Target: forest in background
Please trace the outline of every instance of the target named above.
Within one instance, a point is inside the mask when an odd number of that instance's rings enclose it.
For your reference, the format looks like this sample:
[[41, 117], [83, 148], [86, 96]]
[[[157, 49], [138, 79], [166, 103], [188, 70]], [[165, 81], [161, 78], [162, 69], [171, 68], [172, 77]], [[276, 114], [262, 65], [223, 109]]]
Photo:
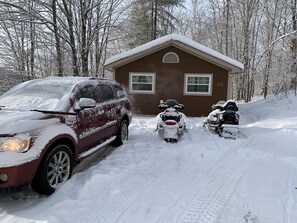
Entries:
[[255, 95], [263, 95], [285, 93], [292, 90], [296, 93], [297, 85], [296, 59], [297, 55], [297, 17], [296, 10], [297, 0], [5, 0], [0, 2], [0, 60], [1, 72], [8, 81], [14, 76], [21, 80], [26, 80], [54, 75], [63, 76], [69, 75], [80, 76], [105, 76], [103, 67], [105, 60], [109, 57], [160, 37], [172, 33], [177, 33], [183, 35], [239, 61], [245, 65], [242, 73], [233, 76], [233, 99], [248, 101]]

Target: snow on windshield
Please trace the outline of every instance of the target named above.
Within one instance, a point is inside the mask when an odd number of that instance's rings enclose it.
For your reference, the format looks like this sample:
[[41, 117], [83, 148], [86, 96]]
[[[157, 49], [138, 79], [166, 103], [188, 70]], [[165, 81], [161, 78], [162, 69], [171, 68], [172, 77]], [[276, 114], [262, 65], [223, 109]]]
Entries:
[[62, 109], [59, 104], [60, 100], [65, 101], [65, 97], [71, 92], [73, 85], [67, 85], [56, 82], [44, 83], [46, 82], [37, 82], [29, 83], [25, 83], [21, 84], [4, 94], [0, 98], [0, 106], [9, 109], [13, 109], [30, 110], [34, 109], [47, 110], [53, 110]]

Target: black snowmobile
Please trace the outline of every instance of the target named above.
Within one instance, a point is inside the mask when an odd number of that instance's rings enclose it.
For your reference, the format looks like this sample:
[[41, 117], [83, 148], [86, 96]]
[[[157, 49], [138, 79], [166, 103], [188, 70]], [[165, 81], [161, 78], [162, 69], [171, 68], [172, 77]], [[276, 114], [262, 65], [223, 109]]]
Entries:
[[209, 114], [207, 119], [204, 123], [204, 125], [208, 126], [209, 129], [217, 133], [221, 136], [225, 138], [238, 138], [239, 132], [239, 119], [238, 108], [234, 100], [228, 100], [227, 102], [223, 101], [220, 101], [216, 104], [212, 106], [213, 111]]

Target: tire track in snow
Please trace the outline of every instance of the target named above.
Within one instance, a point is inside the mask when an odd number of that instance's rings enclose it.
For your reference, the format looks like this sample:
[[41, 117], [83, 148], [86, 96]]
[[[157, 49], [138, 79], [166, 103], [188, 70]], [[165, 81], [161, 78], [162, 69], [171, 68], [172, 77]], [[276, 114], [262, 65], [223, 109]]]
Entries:
[[[166, 168], [161, 176], [160, 176], [139, 195], [133, 202], [130, 207], [121, 217], [118, 222], [136, 222], [145, 216], [145, 222], [160, 222], [160, 218], [164, 216], [173, 207], [180, 202], [184, 193], [189, 187], [189, 182], [191, 182], [193, 176], [197, 176], [197, 172], [204, 166], [199, 161], [204, 158], [201, 158], [199, 153], [193, 154], [189, 158], [188, 153], [189, 152], [185, 147], [183, 152], [179, 150], [174, 150], [174, 148], [171, 148], [170, 160], [166, 163], [170, 163], [169, 168]], [[197, 165], [193, 166], [193, 160], [195, 160]], [[162, 199], [158, 198], [162, 195]]]
[[127, 208], [132, 200], [143, 190], [155, 180], [152, 176], [136, 174], [125, 181], [118, 191], [116, 188], [113, 193], [110, 194], [110, 199], [106, 200], [103, 208], [93, 207], [89, 207], [92, 209], [88, 211], [88, 216], [84, 216], [84, 222], [89, 223], [100, 223], [115, 222], [123, 211]]
[[293, 191], [295, 190], [294, 187], [293, 180], [291, 179], [296, 179], [296, 174], [294, 174], [295, 170], [292, 170], [292, 171], [288, 173], [287, 181], [286, 183], [286, 187], [284, 191], [284, 196], [283, 201], [284, 205], [283, 216], [283, 223], [289, 223], [293, 222], [292, 219], [292, 213], [294, 213], [293, 208], [294, 210], [294, 204], [296, 204], [296, 201], [294, 201]]
[[[151, 185], [157, 180], [161, 178], [174, 164], [168, 166], [164, 169], [164, 162], [156, 162], [154, 166], [140, 165], [136, 164], [135, 168], [135, 172], [128, 177], [124, 173], [125, 179], [120, 179], [120, 183], [117, 183], [117, 188], [111, 192], [109, 199], [105, 201], [104, 207], [100, 209], [97, 207], [91, 207], [92, 210], [87, 213], [94, 213], [84, 218], [84, 222], [95, 223], [106, 223], [117, 222], [121, 217], [127, 210], [131, 205], [131, 203]], [[155, 170], [159, 170], [157, 175]], [[148, 158], [145, 154], [144, 157]], [[159, 148], [164, 149], [165, 148]]]
[[170, 222], [187, 223], [197, 222], [202, 223], [211, 223], [216, 222], [217, 218], [221, 215], [221, 212], [224, 208], [224, 206], [228, 201], [239, 182], [245, 171], [249, 165], [258, 155], [256, 151], [251, 152], [247, 150], [243, 150], [235, 151], [219, 163], [212, 171], [208, 181], [204, 183], [204, 187], [201, 190], [197, 191], [193, 198], [182, 213], [178, 216], [176, 220]]
[[100, 210], [100, 216], [97, 216], [89, 221], [90, 222], [104, 223], [109, 222], [115, 222], [119, 217], [123, 211], [127, 209], [131, 201], [142, 191], [155, 180], [152, 176], [148, 176], [137, 174], [128, 180], [122, 186], [120, 190], [124, 192], [117, 195], [115, 194], [113, 198], [110, 202], [107, 202], [105, 208], [102, 210]]

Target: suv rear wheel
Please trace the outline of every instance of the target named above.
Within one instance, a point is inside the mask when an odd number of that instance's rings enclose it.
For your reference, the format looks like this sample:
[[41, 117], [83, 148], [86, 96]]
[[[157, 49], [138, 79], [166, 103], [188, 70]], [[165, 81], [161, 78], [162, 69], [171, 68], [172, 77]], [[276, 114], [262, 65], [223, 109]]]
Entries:
[[32, 189], [39, 193], [49, 195], [53, 193], [57, 187], [64, 183], [71, 177], [73, 168], [73, 155], [71, 151], [68, 146], [64, 145], [59, 145], [55, 147], [45, 156], [40, 165], [33, 181], [31, 184]]
[[128, 124], [127, 120], [122, 120], [122, 123], [121, 121], [120, 127], [116, 135], [116, 138], [112, 144], [114, 146], [121, 146], [124, 142], [128, 140], [128, 135], [129, 133], [128, 128]]

